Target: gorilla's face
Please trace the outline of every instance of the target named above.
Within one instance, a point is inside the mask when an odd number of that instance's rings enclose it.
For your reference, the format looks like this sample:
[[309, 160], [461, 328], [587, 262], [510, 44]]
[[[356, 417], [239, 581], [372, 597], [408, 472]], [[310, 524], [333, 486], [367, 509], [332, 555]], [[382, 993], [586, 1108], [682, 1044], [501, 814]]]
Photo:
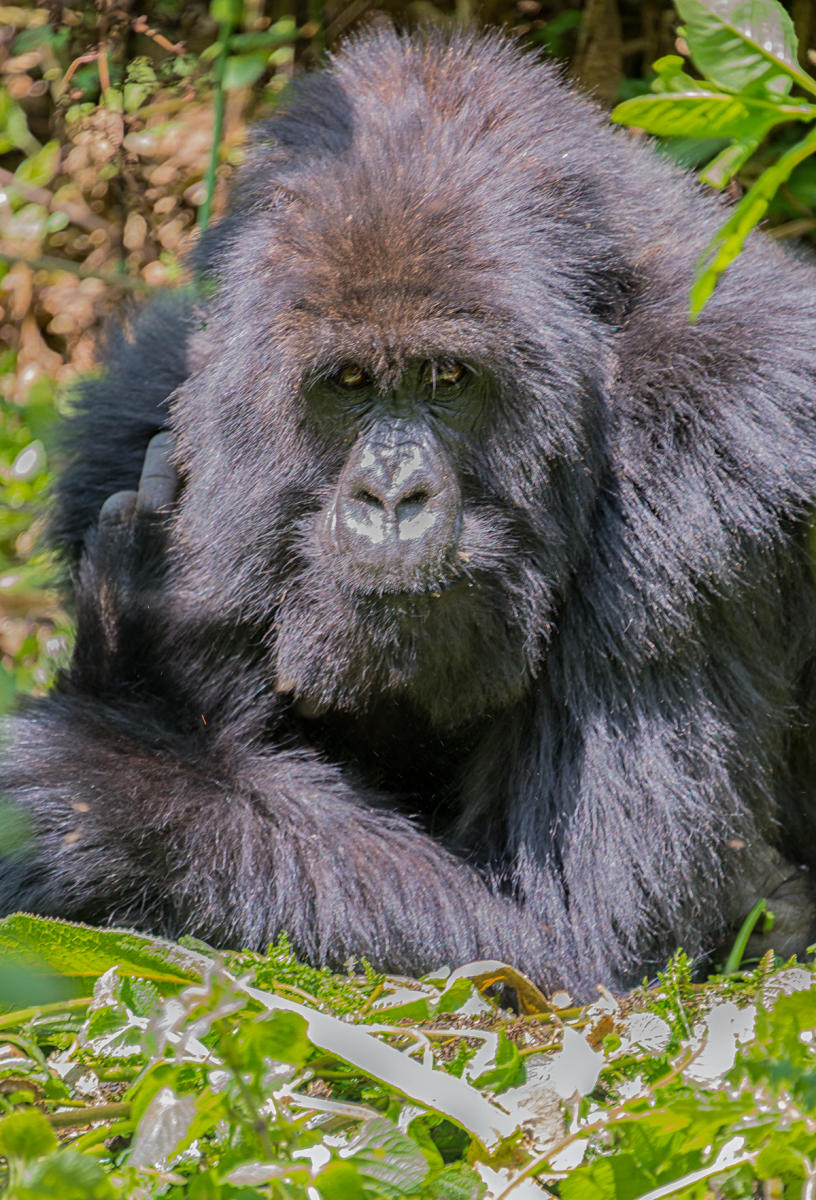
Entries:
[[477, 478], [478, 453], [494, 420], [498, 389], [487, 372], [463, 360], [409, 358], [398, 370], [379, 372], [363, 361], [348, 361], [308, 379], [304, 391], [305, 417], [320, 456], [335, 464], [331, 485], [301, 524], [299, 567], [290, 576], [276, 619], [275, 650], [277, 685], [318, 711], [370, 703], [385, 695], [410, 700], [434, 720], [453, 725], [517, 695], [532, 674], [538, 657], [540, 597], [520, 580], [519, 562], [524, 522], [509, 519]]
[[330, 500], [317, 517], [316, 534], [327, 572], [342, 582], [346, 589], [361, 597], [380, 597], [387, 606], [400, 598], [434, 597], [463, 579], [468, 558], [459, 545], [462, 532], [463, 502], [456, 464], [459, 438], [477, 433], [486, 413], [488, 385], [485, 377], [461, 361], [410, 362], [393, 385], [377, 382], [362, 363], [347, 363], [312, 382], [307, 399], [315, 421], [351, 447]]

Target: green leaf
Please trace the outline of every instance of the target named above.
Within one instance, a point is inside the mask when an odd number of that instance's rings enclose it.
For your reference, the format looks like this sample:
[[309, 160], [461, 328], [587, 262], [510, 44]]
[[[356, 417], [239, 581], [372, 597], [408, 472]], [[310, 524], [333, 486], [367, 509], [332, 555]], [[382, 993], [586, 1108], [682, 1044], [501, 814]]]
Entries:
[[777, 1138], [773, 1138], [770, 1144], [761, 1150], [755, 1161], [755, 1167], [758, 1177], [763, 1180], [767, 1180], [780, 1177], [787, 1179], [805, 1179], [806, 1171], [802, 1153], [788, 1144], [778, 1144]]
[[422, 1194], [432, 1200], [481, 1200], [486, 1191], [486, 1185], [475, 1170], [464, 1163], [456, 1163], [443, 1168], [430, 1176], [423, 1187]]
[[289, 27], [280, 30], [276, 25], [263, 32], [235, 33], [230, 40], [230, 49], [240, 52], [268, 50], [269, 51], [283, 44], [290, 43], [298, 37], [297, 28]]
[[163, 939], [118, 930], [100, 929], [65, 921], [15, 914], [0, 921], [0, 958], [78, 978], [94, 979], [113, 966], [118, 966], [121, 974], [138, 976], [168, 983], [186, 983], [199, 980], [209, 961], [202, 956]]
[[471, 979], [465, 977], [461, 977], [445, 990], [436, 1005], [436, 1012], [441, 1014], [456, 1011], [479, 994]]
[[472, 1081], [476, 1088], [490, 1088], [496, 1091], [503, 1091], [524, 1081], [525, 1075], [524, 1064], [517, 1046], [507, 1038], [501, 1030], [498, 1037], [498, 1045], [493, 1067], [489, 1068]]
[[792, 20], [776, 0], [676, 0], [675, 7], [685, 24], [684, 33], [692, 59], [701, 72], [717, 85], [732, 91], [788, 92], [794, 82], [816, 94], [816, 83], [799, 66], [797, 60], [797, 40]]
[[812, 107], [768, 102], [718, 92], [697, 90], [684, 93], [675, 92], [647, 95], [624, 101], [613, 110], [612, 119], [619, 123], [636, 126], [651, 134], [664, 137], [724, 137], [740, 139], [761, 138], [776, 124], [792, 120], [812, 120], [816, 112]]
[[254, 1022], [245, 1025], [239, 1036], [244, 1050], [256, 1050], [264, 1057], [280, 1062], [298, 1065], [302, 1064], [313, 1050], [307, 1035], [307, 1021], [297, 1013], [279, 1010], [271, 1012]]
[[40, 150], [26, 158], [15, 171], [15, 178], [24, 184], [34, 187], [46, 187], [54, 178], [59, 170], [60, 162], [60, 142], [53, 140], [44, 144]]
[[33, 1160], [56, 1151], [57, 1141], [54, 1132], [43, 1114], [38, 1109], [30, 1109], [25, 1111], [15, 1112], [0, 1121], [0, 1154], [7, 1158], [25, 1162]]
[[693, 319], [697, 317], [712, 294], [720, 276], [740, 252], [747, 236], [765, 214], [770, 203], [778, 190], [799, 163], [816, 152], [816, 128], [784, 154], [760, 176], [733, 210], [732, 215], [711, 241], [701, 257], [691, 292], [691, 314]]
[[223, 86], [225, 90], [230, 90], [250, 86], [264, 74], [268, 60], [268, 54], [262, 53], [250, 53], [242, 55], [231, 55], [226, 60], [223, 79]]
[[243, 13], [243, 0], [210, 0], [210, 17], [221, 26], [235, 27], [241, 24]]
[[599, 1159], [587, 1166], [579, 1168], [560, 1184], [560, 1200], [633, 1200], [653, 1187], [654, 1179], [642, 1171], [634, 1155], [627, 1152], [615, 1153], [614, 1158]]
[[368, 1200], [368, 1195], [364, 1188], [357, 1169], [348, 1161], [336, 1160], [327, 1165], [317, 1176], [314, 1181], [315, 1186], [324, 1200]]
[[428, 1165], [419, 1147], [386, 1117], [379, 1117], [365, 1123], [346, 1151], [347, 1161], [353, 1164], [367, 1189], [380, 1200], [399, 1200], [403, 1197], [414, 1197], [428, 1173]]
[[114, 1191], [101, 1166], [92, 1157], [73, 1151], [63, 1151], [52, 1155], [35, 1166], [26, 1179], [24, 1186], [16, 1190], [15, 1200], [106, 1200], [113, 1200]]
[[706, 92], [711, 90], [706, 83], [695, 78], [685, 71], [685, 59], [679, 55], [666, 55], [656, 60], [652, 65], [652, 69], [655, 73], [656, 77], [651, 86], [651, 91], [656, 93], [698, 91]]

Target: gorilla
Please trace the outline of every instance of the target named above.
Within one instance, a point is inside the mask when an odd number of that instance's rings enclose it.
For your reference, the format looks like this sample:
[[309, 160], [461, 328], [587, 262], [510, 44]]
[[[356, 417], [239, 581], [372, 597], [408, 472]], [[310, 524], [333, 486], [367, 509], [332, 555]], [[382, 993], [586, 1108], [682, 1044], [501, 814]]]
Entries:
[[2, 792], [29, 822], [29, 844], [0, 868], [0, 912], [15, 909], [260, 949], [285, 930], [299, 956], [333, 966], [362, 955], [379, 969], [414, 973], [488, 957], [512, 962], [542, 984], [589, 996], [599, 982], [620, 990], [655, 972], [679, 944], [700, 961], [718, 952], [759, 895], [777, 914], [771, 944], [784, 955], [806, 946], [813, 929], [816, 596], [807, 525], [816, 496], [816, 292], [813, 271], [756, 233], [695, 324], [688, 320], [689, 289], [697, 258], [725, 217], [722, 206], [651, 149], [615, 129], [550, 66], [496, 34], [372, 31], [295, 85], [272, 119], [256, 130], [226, 218], [201, 239], [191, 288], [156, 301], [110, 342], [103, 374], [85, 384], [66, 432], [66, 468], [54, 495], [53, 533], [72, 577], [78, 629], [73, 660], [47, 698], [26, 702], [10, 722]]

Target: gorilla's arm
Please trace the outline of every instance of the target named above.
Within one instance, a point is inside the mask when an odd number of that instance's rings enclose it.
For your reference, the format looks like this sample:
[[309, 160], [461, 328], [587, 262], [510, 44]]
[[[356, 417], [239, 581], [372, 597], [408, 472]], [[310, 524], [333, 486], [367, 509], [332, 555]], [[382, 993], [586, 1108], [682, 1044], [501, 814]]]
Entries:
[[248, 756], [222, 770], [197, 753], [193, 742], [167, 738], [146, 710], [114, 711], [100, 704], [63, 695], [33, 705], [15, 723], [15, 743], [5, 782], [6, 797], [19, 802], [32, 826], [33, 849], [0, 872], [0, 912], [24, 910], [99, 923], [112, 922], [175, 935], [187, 930], [217, 945], [262, 949], [284, 929], [298, 952], [312, 961], [342, 965], [348, 956], [362, 954], [378, 967], [414, 972], [486, 957], [506, 958], [542, 978], [543, 938], [509, 902], [493, 895], [475, 872], [448, 854], [404, 818], [374, 808], [374, 798], [352, 790], [338, 768], [297, 751]]
[[283, 930], [306, 959], [340, 966], [351, 955], [363, 955], [377, 967], [410, 973], [484, 957], [508, 959], [543, 981], [556, 978], [542, 927], [492, 891], [481, 877], [336, 766], [305, 750], [253, 749], [202, 724], [191, 732], [172, 701], [161, 700], [163, 574], [166, 515], [175, 491], [167, 434], [152, 439], [137, 491], [118, 493], [106, 501], [81, 563], [77, 590], [77, 638], [71, 667], [49, 698], [29, 702], [10, 724], [11, 743], [4, 769], [4, 797], [23, 809], [32, 837], [24, 855], [0, 870], [0, 912], [24, 910], [99, 923], [113, 922], [174, 935], [187, 931], [217, 944], [262, 949]]

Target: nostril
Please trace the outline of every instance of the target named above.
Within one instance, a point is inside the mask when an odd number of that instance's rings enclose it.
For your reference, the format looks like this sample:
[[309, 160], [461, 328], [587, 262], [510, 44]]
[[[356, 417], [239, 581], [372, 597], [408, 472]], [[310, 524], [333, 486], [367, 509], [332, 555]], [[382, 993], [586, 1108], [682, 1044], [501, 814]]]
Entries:
[[410, 520], [417, 516], [427, 505], [431, 497], [430, 492], [424, 488], [417, 488], [399, 501], [396, 506], [395, 512], [398, 522]]
[[365, 505], [376, 508], [384, 508], [383, 501], [366, 489], [362, 487], [358, 487], [352, 492], [351, 499], [360, 502]]

